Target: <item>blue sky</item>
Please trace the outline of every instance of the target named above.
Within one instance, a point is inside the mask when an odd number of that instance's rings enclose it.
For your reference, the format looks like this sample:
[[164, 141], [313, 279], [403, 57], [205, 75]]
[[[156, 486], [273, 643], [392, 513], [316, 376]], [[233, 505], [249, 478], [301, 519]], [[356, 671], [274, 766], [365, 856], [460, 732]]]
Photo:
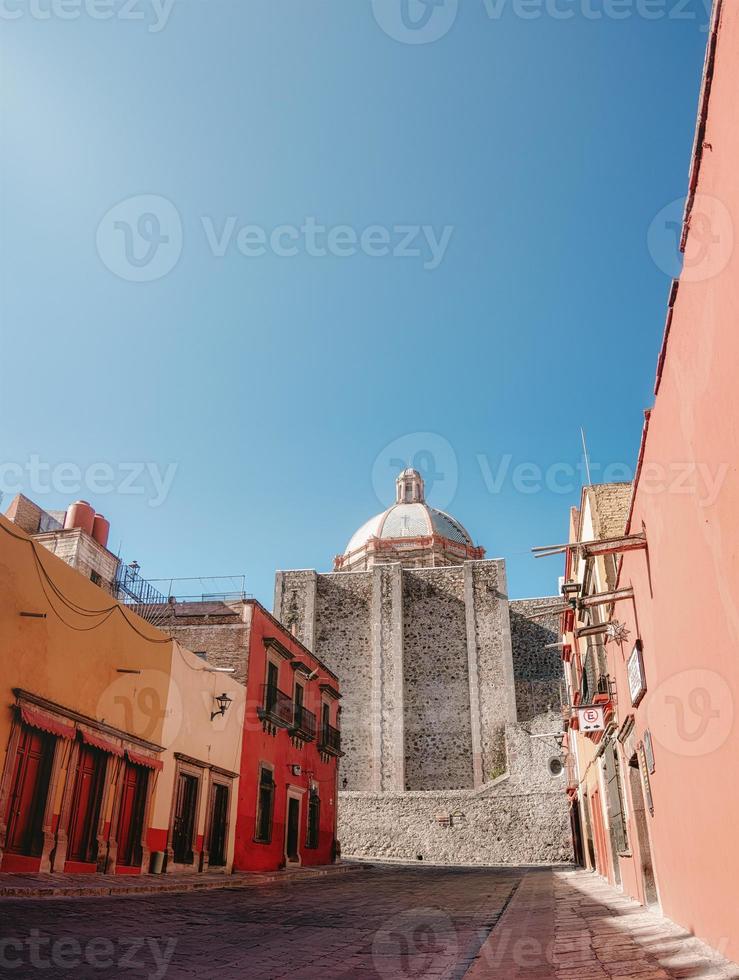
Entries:
[[[111, 548], [140, 563], [147, 578], [246, 574], [247, 588], [270, 607], [275, 568], [328, 567], [356, 527], [392, 499], [395, 458], [409, 459], [429, 473], [430, 499], [462, 520], [491, 556], [507, 557], [512, 596], [555, 592], [560, 563], [533, 561], [529, 548], [566, 539], [568, 510], [579, 498], [580, 426], [584, 425], [595, 465], [634, 464], [644, 408], [649, 406], [675, 250], [668, 230], [646, 242], [654, 218], [685, 193], [706, 34], [705, 0], [651, 0], [659, 19], [644, 18], [644, 0], [569, 0], [529, 6], [469, 0], [430, 13], [449, 20], [402, 33], [400, 0], [177, 0], [164, 24], [151, 0], [137, 0], [129, 15], [113, 0], [111, 19], [99, 19], [92, 0], [67, 0], [68, 20], [47, 0], [4, 0], [2, 156], [3, 510], [16, 484], [50, 510], [84, 496], [112, 521]], [[410, 0], [407, 11], [420, 25], [425, 8]], [[310, 244], [305, 221], [327, 229]], [[573, 18], [557, 19], [551, 10], [572, 7]], [[158, 492], [151, 472], [171, 485]]]

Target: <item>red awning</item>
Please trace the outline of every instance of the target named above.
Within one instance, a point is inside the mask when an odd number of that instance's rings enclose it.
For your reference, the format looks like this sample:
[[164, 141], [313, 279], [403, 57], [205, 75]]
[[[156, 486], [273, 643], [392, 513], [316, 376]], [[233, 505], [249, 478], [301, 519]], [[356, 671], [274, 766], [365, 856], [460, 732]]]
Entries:
[[163, 770], [163, 762], [159, 759], [135, 753], [129, 750], [126, 750], [126, 755], [129, 761], [135, 764], [147, 767], [159, 771]]
[[20, 710], [22, 721], [26, 724], [37, 729], [65, 739], [73, 739], [75, 736], [75, 729], [74, 725], [65, 723], [50, 716], [37, 709], [22, 704]]
[[83, 742], [88, 745], [114, 755], [122, 757], [124, 753], [124, 749], [113, 742], [99, 735], [94, 734], [80, 729], [80, 734]]

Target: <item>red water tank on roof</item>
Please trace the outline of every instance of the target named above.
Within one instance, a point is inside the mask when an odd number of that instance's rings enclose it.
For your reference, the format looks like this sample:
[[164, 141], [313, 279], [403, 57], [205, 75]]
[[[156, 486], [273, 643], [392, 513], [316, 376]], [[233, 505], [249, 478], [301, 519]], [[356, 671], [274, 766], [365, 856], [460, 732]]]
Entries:
[[107, 547], [110, 528], [110, 524], [104, 516], [96, 513], [94, 519], [92, 536], [102, 547]]
[[95, 511], [87, 501], [79, 500], [72, 504], [68, 509], [66, 513], [64, 524], [64, 529], [80, 528], [92, 536], [95, 516]]

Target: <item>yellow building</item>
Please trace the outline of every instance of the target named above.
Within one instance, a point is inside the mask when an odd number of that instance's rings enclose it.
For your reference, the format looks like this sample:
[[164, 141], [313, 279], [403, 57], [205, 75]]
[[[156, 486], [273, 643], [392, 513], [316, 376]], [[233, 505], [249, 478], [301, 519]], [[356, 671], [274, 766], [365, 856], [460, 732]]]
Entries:
[[231, 870], [245, 698], [245, 688], [166, 637], [30, 537], [20, 527], [0, 517], [0, 871], [141, 873], [165, 865], [167, 871], [217, 869]]

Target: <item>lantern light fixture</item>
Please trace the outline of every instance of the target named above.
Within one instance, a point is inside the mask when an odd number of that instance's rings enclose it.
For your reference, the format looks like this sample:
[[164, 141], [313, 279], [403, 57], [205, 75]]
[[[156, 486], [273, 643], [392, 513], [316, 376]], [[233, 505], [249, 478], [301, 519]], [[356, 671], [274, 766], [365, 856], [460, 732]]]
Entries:
[[218, 710], [211, 712], [211, 721], [218, 716], [224, 716], [228, 708], [232, 702], [232, 699], [225, 692], [220, 695], [215, 697], [215, 700], [218, 705]]

